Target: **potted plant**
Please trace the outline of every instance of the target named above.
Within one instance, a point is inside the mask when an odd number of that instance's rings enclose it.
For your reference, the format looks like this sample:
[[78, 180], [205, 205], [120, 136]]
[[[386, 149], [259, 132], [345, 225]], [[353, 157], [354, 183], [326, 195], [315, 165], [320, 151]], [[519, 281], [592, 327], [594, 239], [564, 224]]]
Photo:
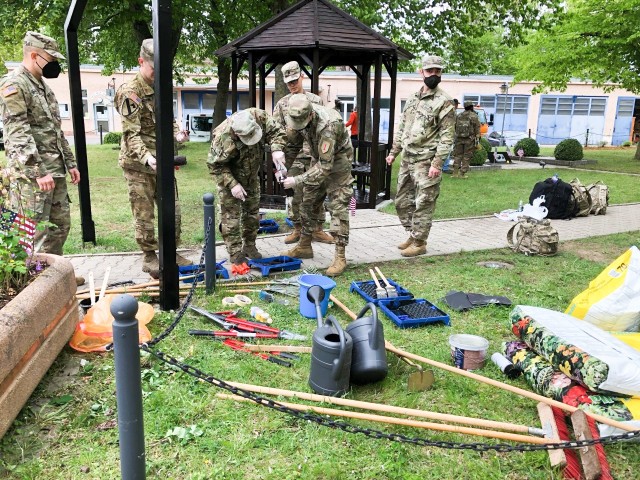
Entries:
[[75, 296], [76, 286], [73, 268], [69, 261], [60, 256], [45, 254], [34, 254], [28, 247], [28, 238], [23, 231], [30, 221], [26, 218], [17, 216], [14, 212], [4, 211], [0, 220], [0, 435], [2, 437], [48, 369], [71, 336], [79, 319], [78, 303]]

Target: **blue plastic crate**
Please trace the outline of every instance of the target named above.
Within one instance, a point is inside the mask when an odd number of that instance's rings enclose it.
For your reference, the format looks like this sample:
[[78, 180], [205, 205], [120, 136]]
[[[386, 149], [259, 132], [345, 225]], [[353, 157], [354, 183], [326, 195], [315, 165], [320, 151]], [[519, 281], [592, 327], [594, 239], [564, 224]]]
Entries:
[[[201, 266], [194, 264], [193, 265], [179, 266], [178, 268], [179, 272], [179, 276], [187, 276], [195, 274], [199, 270]], [[227, 279], [229, 278], [229, 274], [227, 270], [223, 265], [227, 260], [223, 260], [216, 263], [216, 278], [222, 278]], [[200, 282], [204, 280], [205, 273], [204, 272], [204, 265], [202, 265], [202, 271], [197, 277], [186, 279], [181, 281], [185, 283], [192, 283], [196, 280]]]
[[[352, 281], [350, 288], [350, 292], [355, 292], [365, 299], [367, 302], [371, 302], [377, 305], [379, 301], [387, 298], [378, 299], [376, 295], [376, 286], [373, 280], [367, 281]], [[414, 296], [411, 292], [402, 287], [391, 279], [388, 279], [390, 284], [395, 287], [398, 296], [393, 298], [404, 300], [413, 298]], [[384, 282], [380, 282], [381, 286], [382, 286]]]
[[301, 269], [302, 260], [293, 257], [285, 256], [277, 256], [275, 257], [270, 257], [259, 259], [250, 259], [248, 263], [250, 267], [260, 269], [263, 276], [267, 276], [273, 271], [288, 271]]
[[259, 234], [264, 233], [275, 233], [277, 232], [279, 228], [279, 224], [274, 220], [270, 219], [259, 220], [259, 227], [258, 232]]
[[381, 299], [378, 304], [378, 308], [400, 328], [411, 328], [433, 323], [441, 322], [450, 327], [450, 316], [444, 312], [427, 300], [423, 299], [407, 299], [403, 300], [395, 299]]

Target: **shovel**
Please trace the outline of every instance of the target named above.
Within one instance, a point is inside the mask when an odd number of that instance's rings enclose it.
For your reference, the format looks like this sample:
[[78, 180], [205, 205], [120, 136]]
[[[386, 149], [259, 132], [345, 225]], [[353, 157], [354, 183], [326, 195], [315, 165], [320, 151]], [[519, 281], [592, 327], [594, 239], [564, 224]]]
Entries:
[[378, 299], [383, 298], [387, 298], [388, 297], [386, 289], [381, 286], [373, 270], [369, 269], [370, 274], [376, 286], [376, 298]]
[[[408, 358], [401, 355], [396, 355], [399, 357], [406, 363], [419, 370], [410, 374], [408, 380], [408, 391], [422, 391], [430, 389], [434, 382], [434, 375], [432, 370], [424, 370], [422, 366], [418, 365]], [[355, 320], [358, 316], [333, 295], [330, 295], [330, 300], [344, 311], [351, 319]], [[389, 351], [396, 348], [389, 342], [385, 340], [385, 346], [388, 352]]]
[[375, 268], [377, 272], [386, 285], [386, 289], [387, 297], [391, 298], [393, 297], [397, 297], [398, 295], [395, 286], [391, 285], [389, 281], [387, 279], [382, 273], [380, 269], [376, 266]]

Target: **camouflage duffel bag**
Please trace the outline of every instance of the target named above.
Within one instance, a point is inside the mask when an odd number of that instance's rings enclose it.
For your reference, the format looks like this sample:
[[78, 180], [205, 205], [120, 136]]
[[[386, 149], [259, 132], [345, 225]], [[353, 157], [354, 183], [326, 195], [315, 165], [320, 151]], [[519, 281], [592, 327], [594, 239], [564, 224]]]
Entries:
[[558, 249], [559, 237], [558, 233], [551, 225], [548, 219], [537, 220], [531, 217], [523, 216], [516, 224], [511, 227], [507, 234], [508, 243], [510, 248], [516, 252], [524, 253], [526, 255], [534, 255], [551, 256], [556, 254]]

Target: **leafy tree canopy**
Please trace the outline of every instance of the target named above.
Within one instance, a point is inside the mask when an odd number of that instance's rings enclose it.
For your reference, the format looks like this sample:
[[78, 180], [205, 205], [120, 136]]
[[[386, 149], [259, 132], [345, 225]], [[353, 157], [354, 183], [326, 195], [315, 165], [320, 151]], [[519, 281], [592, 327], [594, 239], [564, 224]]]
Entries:
[[538, 93], [549, 89], [563, 91], [572, 77], [592, 81], [595, 85], [609, 92], [618, 84], [630, 91], [640, 94], [640, 77], [637, 72], [640, 67], [640, 33], [637, 28], [640, 23], [640, 2], [636, 0], [568, 0], [566, 12], [560, 15], [557, 22], [549, 31], [532, 33], [527, 39], [526, 45], [518, 48], [515, 53], [515, 60], [517, 67], [516, 81], [535, 80], [544, 82], [535, 89]]

